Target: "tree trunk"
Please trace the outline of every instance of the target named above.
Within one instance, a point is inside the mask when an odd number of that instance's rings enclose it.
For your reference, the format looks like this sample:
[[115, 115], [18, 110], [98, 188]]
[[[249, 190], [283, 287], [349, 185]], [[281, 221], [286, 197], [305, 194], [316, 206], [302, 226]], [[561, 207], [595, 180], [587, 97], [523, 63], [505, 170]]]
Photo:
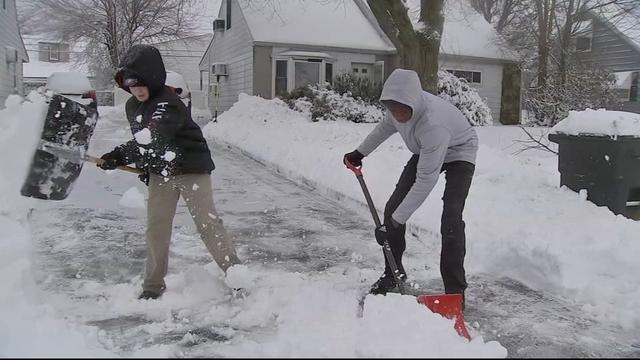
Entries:
[[437, 90], [438, 57], [442, 30], [444, 20], [442, 12], [443, 0], [421, 0], [421, 18], [426, 28], [418, 31], [414, 29], [405, 6], [401, 0], [366, 0], [382, 29], [398, 50], [399, 63], [402, 68], [410, 69], [416, 71], [420, 78], [424, 89], [435, 94]]
[[547, 84], [548, 70], [548, 65], [550, 53], [550, 42], [552, 30], [553, 15], [555, 6], [555, 0], [541, 0], [536, 2], [536, 8], [537, 12], [539, 33], [538, 46], [538, 87], [543, 87]]
[[568, 57], [570, 53], [571, 40], [571, 36], [574, 20], [574, 14], [575, 0], [568, 0], [566, 19], [563, 30], [560, 52], [560, 59], [559, 70], [561, 77], [561, 81], [562, 85], [565, 85], [567, 80], [567, 65]]
[[418, 73], [423, 74], [422, 79], [423, 89], [437, 96], [437, 87], [439, 63], [438, 62], [440, 45], [444, 22], [443, 9], [443, 0], [421, 0], [421, 6], [420, 19], [425, 25], [424, 30], [418, 31], [418, 38], [419, 44], [418, 49], [420, 56], [418, 63], [420, 67]]

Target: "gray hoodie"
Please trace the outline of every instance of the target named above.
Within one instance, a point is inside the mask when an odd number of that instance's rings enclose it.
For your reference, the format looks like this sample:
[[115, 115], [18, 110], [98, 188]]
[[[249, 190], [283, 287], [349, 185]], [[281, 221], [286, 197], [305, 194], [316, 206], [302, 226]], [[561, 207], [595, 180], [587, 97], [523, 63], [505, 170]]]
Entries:
[[407, 123], [400, 123], [388, 112], [383, 119], [372, 131], [356, 150], [367, 156], [395, 132], [399, 133], [410, 151], [419, 155], [416, 180], [406, 197], [392, 215], [393, 219], [403, 225], [425, 200], [437, 182], [443, 164], [455, 161], [466, 161], [474, 164], [478, 147], [478, 139], [475, 131], [466, 118], [455, 106], [438, 97], [423, 91], [417, 73], [411, 70], [395, 69], [384, 84], [380, 100], [393, 100], [410, 106], [413, 111], [412, 117]]

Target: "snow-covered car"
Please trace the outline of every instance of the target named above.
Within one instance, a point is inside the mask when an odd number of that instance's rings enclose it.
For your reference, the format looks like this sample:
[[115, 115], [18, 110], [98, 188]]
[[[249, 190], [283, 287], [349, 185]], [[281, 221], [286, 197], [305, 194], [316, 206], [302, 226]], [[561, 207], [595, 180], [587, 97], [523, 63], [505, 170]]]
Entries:
[[75, 72], [55, 72], [48, 77], [45, 89], [66, 97], [83, 105], [90, 105], [92, 101], [97, 108], [96, 90], [92, 86], [88, 78], [83, 74]]
[[171, 87], [180, 98], [191, 112], [191, 93], [187, 83], [182, 75], [178, 73], [173, 71], [167, 70], [167, 75], [165, 85]]

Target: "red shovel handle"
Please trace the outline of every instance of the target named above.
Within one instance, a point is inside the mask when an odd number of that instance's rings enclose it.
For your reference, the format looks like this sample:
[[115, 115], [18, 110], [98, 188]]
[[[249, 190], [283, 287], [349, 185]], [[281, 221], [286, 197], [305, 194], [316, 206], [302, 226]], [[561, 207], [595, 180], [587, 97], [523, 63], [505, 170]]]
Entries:
[[362, 176], [362, 170], [361, 172], [362, 166], [363, 165], [357, 166], [356, 166], [352, 164], [346, 159], [345, 158], [344, 162], [347, 167], [348, 168], [355, 173], [356, 176]]

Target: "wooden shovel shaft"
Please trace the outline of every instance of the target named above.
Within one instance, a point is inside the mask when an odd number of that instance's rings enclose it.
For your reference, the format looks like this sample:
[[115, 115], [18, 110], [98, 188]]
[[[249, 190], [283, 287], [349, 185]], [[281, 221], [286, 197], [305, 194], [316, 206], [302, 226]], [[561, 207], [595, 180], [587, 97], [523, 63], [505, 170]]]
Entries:
[[[129, 172], [137, 174], [141, 174], [144, 172], [143, 171], [137, 168], [132, 167], [128, 166], [118, 166], [117, 169], [120, 170]], [[98, 165], [100, 165], [105, 162], [104, 161], [103, 159], [88, 155], [85, 155], [84, 160], [87, 161], [95, 163]]]

